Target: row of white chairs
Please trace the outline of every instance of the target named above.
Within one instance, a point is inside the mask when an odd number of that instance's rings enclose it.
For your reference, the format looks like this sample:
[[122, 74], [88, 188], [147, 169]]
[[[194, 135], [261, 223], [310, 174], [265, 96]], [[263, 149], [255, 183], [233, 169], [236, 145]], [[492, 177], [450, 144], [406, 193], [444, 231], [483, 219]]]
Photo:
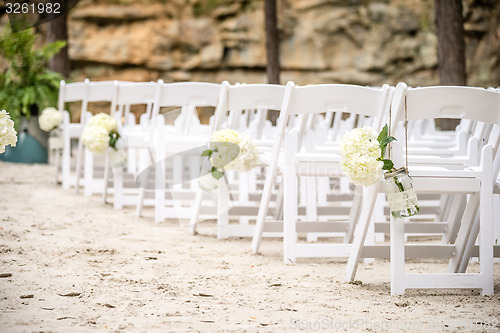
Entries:
[[[62, 183], [65, 188], [83, 186], [85, 195], [101, 192], [105, 201], [112, 194], [115, 209], [134, 204], [139, 216], [146, 204], [154, 206], [156, 223], [171, 217], [188, 222], [188, 229], [195, 234], [198, 222], [207, 219], [217, 219], [217, 237], [253, 237], [252, 250], [257, 254], [263, 236], [283, 237], [284, 263], [292, 263], [302, 257], [348, 257], [345, 280], [354, 280], [360, 258], [391, 258], [391, 283], [393, 295], [412, 288], [480, 288], [483, 294], [493, 294], [493, 251], [499, 251], [493, 244], [493, 220], [493, 188], [498, 192], [500, 102], [500, 92], [495, 89], [464, 87], [440, 87], [408, 88], [403, 82], [397, 86], [365, 87], [350, 85], [322, 85], [298, 86], [290, 82], [286, 85], [246, 84], [235, 85], [192, 82], [179, 83], [147, 82], [86, 82], [61, 83], [59, 109], [63, 111], [66, 103], [81, 101], [80, 123], [71, 123], [66, 112], [63, 125], [65, 144], [62, 155]], [[393, 155], [400, 166], [407, 145], [409, 168], [421, 201], [421, 214], [430, 221], [420, 222], [413, 218], [403, 221], [390, 219], [381, 183], [362, 188], [350, 186], [340, 169], [339, 140], [346, 131], [355, 127], [368, 125], [379, 131], [388, 121], [391, 112], [391, 129], [402, 145], [393, 144]], [[197, 185], [201, 164], [200, 155], [214, 130], [228, 128], [250, 134], [261, 154], [261, 164], [247, 174], [227, 171], [216, 193], [205, 194]], [[104, 168], [94, 166], [95, 156], [83, 148], [80, 138], [82, 130], [90, 118], [89, 102], [109, 101], [111, 114], [117, 119], [128, 161], [126, 168], [112, 168], [113, 180], [109, 179], [109, 159], [105, 158]], [[404, 273], [405, 258], [433, 257], [449, 259], [448, 273], [425, 277]], [[442, 244], [404, 244], [408, 234], [435, 234], [441, 236]], [[435, 129], [435, 118], [456, 118], [462, 121], [455, 131], [442, 132]], [[200, 107], [215, 108], [209, 124], [201, 124], [196, 110]], [[480, 273], [465, 273], [470, 258], [480, 256]], [[405, 142], [402, 124], [406, 101], [410, 138]], [[130, 111], [131, 105], [146, 105], [138, 123]], [[266, 118], [268, 110], [277, 110], [281, 113], [275, 127]], [[385, 235], [390, 234], [390, 246], [376, 241]], [[332, 243], [330, 238], [340, 236], [343, 243]], [[160, 108], [168, 108], [169, 112], [161, 115]], [[306, 235], [306, 244], [297, 235]], [[72, 150], [72, 141], [78, 142]]]

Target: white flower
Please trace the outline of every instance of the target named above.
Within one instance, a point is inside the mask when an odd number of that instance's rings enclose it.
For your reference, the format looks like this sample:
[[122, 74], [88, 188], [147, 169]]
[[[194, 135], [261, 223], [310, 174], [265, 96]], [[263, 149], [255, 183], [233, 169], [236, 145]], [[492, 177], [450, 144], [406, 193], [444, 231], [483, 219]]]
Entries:
[[240, 150], [238, 145], [239, 141], [239, 136], [237, 132], [233, 130], [228, 129], [224, 130], [220, 130], [213, 133], [211, 139], [211, 144], [210, 149], [213, 150], [211, 161], [213, 166], [217, 168], [221, 168], [227, 165], [232, 161], [238, 156]]
[[49, 107], [44, 109], [38, 119], [39, 124], [40, 128], [44, 131], [49, 132], [58, 127], [61, 122], [63, 119], [63, 113], [53, 107]]
[[15, 131], [14, 124], [9, 115], [5, 110], [1, 110], [0, 113], [0, 153], [5, 152], [5, 146], [10, 145], [15, 148], [17, 139], [17, 132]]
[[245, 172], [250, 170], [256, 166], [259, 162], [259, 157], [255, 145], [248, 135], [239, 133], [230, 129], [215, 131], [211, 137], [212, 145], [211, 150], [218, 150], [212, 154], [212, 165], [218, 168], [224, 167], [229, 170], [233, 170], [241, 172]]
[[108, 133], [115, 132], [117, 132], [117, 124], [116, 119], [109, 115], [104, 113], [100, 113], [95, 115], [90, 119], [88, 126], [100, 126], [104, 128]]
[[255, 145], [248, 135], [244, 134], [240, 134], [238, 143], [239, 149], [239, 153], [237, 157], [230, 163], [225, 168], [241, 172], [245, 172], [250, 170], [254, 168], [259, 162], [259, 156]]
[[109, 145], [109, 141], [110, 139], [108, 131], [104, 127], [100, 126], [92, 126], [89, 124], [84, 130], [82, 134], [82, 139], [83, 143], [87, 149], [93, 153], [100, 154], [104, 153]]
[[231, 142], [237, 144], [239, 140], [239, 136], [238, 132], [235, 131], [230, 129], [227, 129], [223, 130], [219, 130], [213, 133], [211, 139], [212, 142]]
[[[210, 146], [211, 153], [210, 166], [215, 168], [223, 174], [224, 170], [223, 168], [230, 169], [241, 172], [249, 171], [257, 165], [259, 161], [258, 153], [254, 143], [252, 141], [246, 134], [240, 134], [234, 130], [227, 129], [217, 131], [212, 134]], [[206, 190], [213, 185], [209, 177], [203, 176], [200, 181], [200, 186]]]
[[376, 161], [381, 155], [380, 145], [377, 139], [378, 133], [370, 127], [366, 127], [353, 129], [345, 134], [341, 141], [340, 147], [341, 159], [341, 165], [344, 172], [353, 183], [357, 185], [371, 185], [378, 181], [382, 178], [382, 173], [383, 161]]
[[219, 169], [228, 165], [238, 156], [240, 150], [238, 145], [234, 143], [228, 142], [211, 142], [211, 148], [213, 151], [211, 161], [213, 166]]

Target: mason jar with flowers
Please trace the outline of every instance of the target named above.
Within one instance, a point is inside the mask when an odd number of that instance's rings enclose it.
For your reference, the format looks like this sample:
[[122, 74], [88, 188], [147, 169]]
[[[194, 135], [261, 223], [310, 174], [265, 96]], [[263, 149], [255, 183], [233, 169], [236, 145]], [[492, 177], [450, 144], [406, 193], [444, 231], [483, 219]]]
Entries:
[[413, 187], [412, 179], [409, 175], [407, 168], [402, 168], [396, 169], [391, 159], [384, 158], [388, 145], [397, 139], [389, 135], [388, 126], [386, 125], [379, 134], [372, 128], [368, 126], [354, 129], [346, 133], [340, 143], [341, 163], [342, 169], [353, 184], [368, 186], [374, 184], [382, 179], [382, 175], [384, 170], [385, 185], [386, 193], [390, 209], [391, 215], [396, 218], [402, 218], [412, 216], [418, 213], [419, 209], [418, 201], [416, 193]]

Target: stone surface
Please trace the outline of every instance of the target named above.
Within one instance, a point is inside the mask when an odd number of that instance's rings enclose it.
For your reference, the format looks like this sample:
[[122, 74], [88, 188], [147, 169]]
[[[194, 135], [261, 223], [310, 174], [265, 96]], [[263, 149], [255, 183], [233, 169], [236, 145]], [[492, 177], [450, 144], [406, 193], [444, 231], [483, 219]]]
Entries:
[[[117, 79], [137, 81], [163, 79], [170, 81], [196, 80], [218, 82], [225, 80], [232, 82], [266, 82], [265, 70], [266, 60], [263, 0], [194, 0], [190, 1], [132, 0], [82, 0], [71, 12], [69, 21], [70, 53], [74, 78]], [[278, 0], [278, 23], [281, 37], [280, 54], [282, 69], [282, 83], [293, 79], [297, 84], [314, 83], [347, 83], [373, 85], [403, 81], [416, 85], [438, 84], [437, 65], [437, 40], [435, 32], [433, 0], [397, 0], [393, 1], [371, 0]], [[476, 1], [464, 0], [464, 7], [469, 85], [500, 86], [500, 63], [498, 56], [500, 49], [500, 3], [493, 0]]]

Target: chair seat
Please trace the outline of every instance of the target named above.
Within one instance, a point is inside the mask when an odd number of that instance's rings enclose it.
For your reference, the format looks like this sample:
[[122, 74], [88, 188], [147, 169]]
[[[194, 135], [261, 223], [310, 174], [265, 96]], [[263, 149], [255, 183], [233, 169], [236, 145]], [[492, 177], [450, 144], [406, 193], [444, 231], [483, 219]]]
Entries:
[[409, 169], [410, 174], [412, 178], [417, 177], [432, 177], [455, 178], [475, 178], [479, 177], [483, 174], [480, 169], [476, 167], [465, 167], [450, 165], [442, 166], [444, 165], [434, 166], [416, 165], [412, 165]]

